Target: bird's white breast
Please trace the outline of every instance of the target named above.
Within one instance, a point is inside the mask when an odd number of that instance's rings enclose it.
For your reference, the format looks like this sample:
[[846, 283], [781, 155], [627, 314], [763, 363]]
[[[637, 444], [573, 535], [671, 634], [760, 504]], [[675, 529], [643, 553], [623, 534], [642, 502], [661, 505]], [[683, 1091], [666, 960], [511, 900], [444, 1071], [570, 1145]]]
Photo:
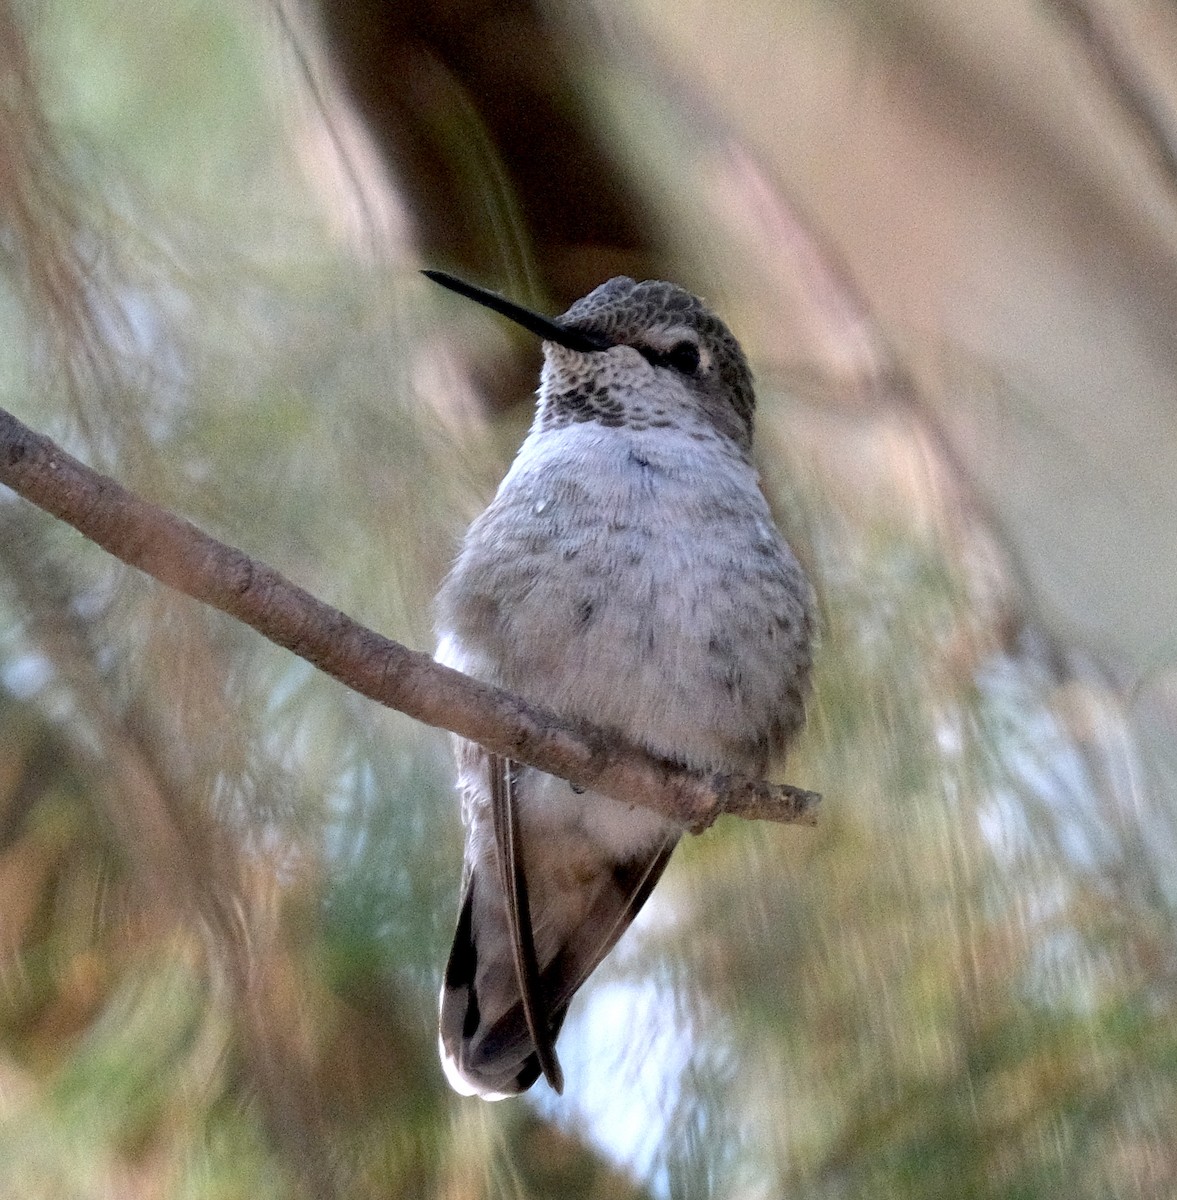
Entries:
[[799, 570], [771, 521], [754, 469], [722, 438], [699, 429], [661, 428], [640, 431], [585, 422], [529, 434], [490, 507], [471, 528], [457, 563], [438, 600], [443, 633], [467, 670], [558, 711], [617, 729], [659, 754], [698, 766], [741, 768], [735, 748], [770, 720], [784, 673], [793, 669], [791, 638], [780, 633], [781, 610], [794, 609], [800, 637]]

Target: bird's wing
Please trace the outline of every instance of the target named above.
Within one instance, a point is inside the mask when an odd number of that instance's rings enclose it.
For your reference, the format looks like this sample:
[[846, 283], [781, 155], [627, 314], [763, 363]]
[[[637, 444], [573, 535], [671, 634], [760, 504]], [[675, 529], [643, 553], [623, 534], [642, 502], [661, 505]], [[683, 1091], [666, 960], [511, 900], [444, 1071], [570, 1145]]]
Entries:
[[522, 1010], [540, 1067], [547, 1082], [559, 1094], [563, 1089], [563, 1075], [555, 1050], [555, 1038], [540, 988], [539, 975], [514, 790], [514, 774], [511, 760], [493, 753], [489, 757], [490, 791], [495, 847], [501, 885], [506, 902], [507, 919]]

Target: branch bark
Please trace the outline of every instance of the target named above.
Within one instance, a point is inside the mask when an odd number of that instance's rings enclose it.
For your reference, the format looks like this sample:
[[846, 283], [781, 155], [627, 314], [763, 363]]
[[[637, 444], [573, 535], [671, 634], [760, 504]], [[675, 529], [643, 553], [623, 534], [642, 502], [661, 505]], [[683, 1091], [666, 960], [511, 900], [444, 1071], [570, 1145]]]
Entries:
[[710, 826], [721, 813], [785, 823], [814, 824], [819, 795], [797, 787], [719, 773], [703, 774], [657, 758], [605, 731], [569, 721], [511, 694], [463, 675], [370, 630], [289, 581], [271, 567], [207, 535], [191, 523], [132, 494], [113, 479], [95, 472], [0, 408], [0, 483], [69, 525], [125, 563], [142, 570], [164, 584], [231, 615], [355, 691], [421, 721], [479, 743], [489, 750], [625, 802], [639, 804], [698, 832]]

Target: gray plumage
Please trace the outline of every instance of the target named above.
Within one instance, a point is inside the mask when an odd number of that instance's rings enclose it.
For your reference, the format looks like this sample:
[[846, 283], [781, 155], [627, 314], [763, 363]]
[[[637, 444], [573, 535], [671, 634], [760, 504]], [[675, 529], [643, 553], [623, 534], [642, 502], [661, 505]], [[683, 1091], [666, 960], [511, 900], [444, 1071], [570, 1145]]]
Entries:
[[[695, 297], [671, 284], [616, 278], [573, 305], [552, 327], [588, 335], [607, 349], [585, 351], [546, 341], [537, 418], [493, 501], [467, 532], [460, 554], [438, 596], [439, 660], [565, 715], [611, 729], [660, 756], [700, 769], [763, 774], [800, 727], [811, 667], [812, 592], [795, 558], [775, 527], [751, 462], [753, 389], [743, 352], [724, 324]], [[440, 1043], [448, 1077], [457, 1089], [491, 1098], [523, 1091], [543, 1072], [560, 1087], [553, 1044], [574, 993], [629, 925], [659, 878], [682, 830], [647, 810], [588, 792], [458, 741], [458, 782], [467, 837], [462, 905], [441, 996]], [[516, 864], [497, 856], [494, 820], [505, 816], [511, 824]], [[510, 916], [511, 897], [534, 934], [529, 952]], [[524, 987], [531, 952], [534, 979]]]

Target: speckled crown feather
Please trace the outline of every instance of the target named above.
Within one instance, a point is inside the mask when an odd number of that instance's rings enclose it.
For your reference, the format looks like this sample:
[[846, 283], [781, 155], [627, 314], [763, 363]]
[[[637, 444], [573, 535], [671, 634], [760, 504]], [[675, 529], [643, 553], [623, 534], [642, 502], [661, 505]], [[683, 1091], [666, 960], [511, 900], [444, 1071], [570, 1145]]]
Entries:
[[633, 344], [650, 332], [682, 326], [695, 330], [712, 357], [719, 382], [728, 394], [732, 406], [750, 430], [755, 406], [752, 377], [746, 358], [738, 342], [724, 323], [694, 295], [669, 282], [653, 280], [635, 282], [632, 278], [621, 276], [610, 279], [576, 302], [558, 320], [561, 325], [602, 335], [619, 344]]

